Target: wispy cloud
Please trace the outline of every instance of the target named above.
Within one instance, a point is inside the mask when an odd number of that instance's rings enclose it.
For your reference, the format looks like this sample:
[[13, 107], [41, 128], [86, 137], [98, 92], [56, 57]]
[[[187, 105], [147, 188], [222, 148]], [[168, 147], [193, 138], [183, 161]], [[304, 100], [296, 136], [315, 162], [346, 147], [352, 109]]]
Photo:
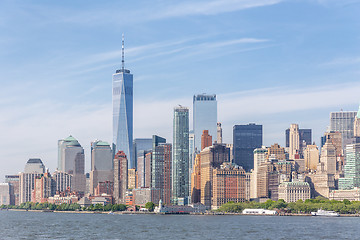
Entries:
[[339, 66], [350, 65], [359, 64], [360, 62], [360, 57], [342, 57], [340, 58], [336, 58], [332, 60], [321, 64], [320, 66], [327, 66], [331, 67], [339, 65]]

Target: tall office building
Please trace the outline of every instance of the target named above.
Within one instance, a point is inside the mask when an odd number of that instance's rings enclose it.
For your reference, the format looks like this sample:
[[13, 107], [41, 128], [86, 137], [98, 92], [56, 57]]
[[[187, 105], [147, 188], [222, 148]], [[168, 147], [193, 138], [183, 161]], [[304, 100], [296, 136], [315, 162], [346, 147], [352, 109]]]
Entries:
[[132, 155], [133, 155], [133, 76], [130, 72], [130, 70], [125, 69], [124, 62], [124, 39], [123, 37], [122, 46], [122, 67], [120, 70], [116, 70], [116, 72], [113, 76], [112, 86], [113, 92], [112, 91], [113, 111], [113, 136], [114, 152], [123, 151], [128, 158], [128, 168], [135, 168], [135, 162]]
[[10, 189], [10, 205], [19, 205], [20, 197], [20, 179], [19, 175], [5, 175], [5, 183], [9, 183]]
[[222, 143], [222, 127], [220, 122], [218, 122], [217, 125], [217, 143]]
[[163, 202], [164, 204], [169, 205], [171, 204], [172, 192], [172, 145], [168, 143], [160, 143], [155, 146], [153, 153], [153, 162], [152, 169], [153, 167], [152, 176], [152, 188], [159, 190], [159, 197]]
[[354, 137], [355, 137], [359, 138], [360, 136], [360, 105], [359, 108], [354, 120]]
[[68, 173], [73, 175], [72, 190], [82, 193], [85, 193], [86, 186], [85, 169], [85, 163], [84, 150], [80, 144], [75, 138], [70, 135], [68, 138], [58, 141], [58, 170]]
[[315, 145], [308, 145], [304, 151], [305, 169], [305, 170], [310, 171], [315, 171], [319, 162], [319, 150], [317, 146]]
[[195, 147], [199, 152], [201, 145], [201, 137], [203, 130], [208, 130], [210, 135], [214, 137], [214, 141], [216, 140], [217, 132], [217, 102], [215, 94], [209, 95], [205, 94], [193, 95], [193, 128], [195, 136]]
[[99, 182], [104, 182], [108, 181], [113, 182], [113, 161], [112, 157], [113, 153], [109, 143], [98, 140], [91, 143], [91, 160], [90, 183], [90, 193], [94, 195], [94, 190], [97, 186]]
[[262, 148], [258, 148], [254, 149], [254, 167], [252, 172], [251, 173], [251, 181], [250, 188], [251, 186], [250, 194], [250, 198], [255, 199], [253, 198], [257, 198], [257, 194], [258, 170], [259, 166], [267, 162], [268, 154], [268, 149], [264, 146], [260, 147]]
[[321, 153], [320, 162], [323, 166], [324, 167], [324, 171], [328, 173], [326, 174], [336, 174], [336, 151], [335, 146], [331, 143], [332, 142], [328, 139], [325, 144], [321, 149]]
[[340, 178], [339, 181], [339, 189], [346, 190], [352, 189], [355, 187], [360, 187], [360, 144], [358, 143], [356, 144], [350, 144], [346, 146], [346, 162], [344, 172], [344, 178]]
[[342, 136], [342, 140], [343, 148], [344, 149], [347, 144], [351, 144], [353, 143], [354, 133], [354, 123], [357, 112], [353, 111], [346, 112], [340, 111], [342, 112], [331, 112], [330, 115], [330, 131], [336, 131], [340, 132]]
[[125, 204], [126, 201], [125, 196], [126, 198], [126, 193], [128, 186], [128, 161], [126, 155], [123, 151], [118, 151], [114, 158], [114, 195], [115, 203], [120, 204]]
[[65, 172], [57, 171], [55, 171], [53, 175], [53, 179], [55, 180], [56, 184], [56, 191], [61, 192], [69, 191], [70, 193], [72, 190], [72, 175]]
[[137, 183], [138, 183], [137, 187], [139, 188], [150, 187], [151, 185], [151, 176], [152, 156], [152, 151], [147, 151], [141, 150], [137, 152], [137, 179], [138, 177]]
[[289, 159], [295, 160], [293, 159], [297, 158], [295, 156], [296, 154], [300, 154], [300, 143], [299, 128], [298, 124], [292, 124], [290, 125], [289, 140]]
[[[141, 150], [144, 151], [148, 151], [152, 150], [152, 138], [135, 138], [133, 142], [133, 156], [135, 160], [135, 163], [134, 168], [138, 169], [137, 168], [137, 162], [138, 154]], [[140, 155], [140, 157], [143, 153], [143, 151]]]
[[[173, 131], [173, 148], [172, 181], [172, 202], [176, 205], [183, 205], [188, 203], [189, 191], [189, 126], [189, 112], [188, 108], [181, 106], [174, 108]], [[196, 141], [196, 134], [195, 139]]]
[[258, 125], [251, 123], [247, 125], [235, 125], [233, 128], [233, 146], [234, 160], [236, 164], [243, 167], [246, 172], [250, 171], [254, 166], [253, 152], [255, 148], [261, 148], [262, 144], [262, 125]]
[[278, 144], [276, 143], [272, 145], [270, 146], [272, 147], [268, 148], [267, 157], [267, 159], [271, 158], [272, 159], [282, 160], [286, 160], [286, 158], [285, 149]]
[[37, 177], [41, 177], [45, 172], [45, 167], [41, 160], [41, 159], [34, 158], [28, 160], [25, 166], [25, 171], [19, 174], [20, 178], [20, 203], [30, 202], [31, 200], [31, 196], [33, 189], [34, 191], [35, 179]]

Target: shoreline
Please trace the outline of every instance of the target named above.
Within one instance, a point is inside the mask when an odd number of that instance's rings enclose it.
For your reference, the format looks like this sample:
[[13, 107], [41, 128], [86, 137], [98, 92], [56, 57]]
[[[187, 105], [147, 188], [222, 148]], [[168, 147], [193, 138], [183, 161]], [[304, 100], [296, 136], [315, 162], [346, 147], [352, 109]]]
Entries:
[[[16, 209], [1, 209], [1, 211], [8, 211], [29, 212], [49, 212], [56, 213], [89, 214], [101, 214], [116, 215], [114, 214], [121, 215], [155, 215], [193, 215], [200, 216], [198, 215], [211, 216], [219, 216], [223, 215], [230, 216], [228, 215], [249, 216], [276, 216], [280, 217], [287, 216], [297, 217], [306, 216], [312, 216], [311, 214], [307, 213], [300, 214], [296, 213], [289, 213], [272, 215], [258, 214], [253, 214], [231, 213], [225, 213], [221, 212], [219, 213], [215, 212], [201, 213], [176, 214], [163, 213], [145, 212], [136, 212], [130, 211], [114, 212], [110, 213], [109, 211], [67, 211], [45, 210], [36, 210]], [[360, 214], [340, 214], [339, 218], [340, 217], [360, 217]]]

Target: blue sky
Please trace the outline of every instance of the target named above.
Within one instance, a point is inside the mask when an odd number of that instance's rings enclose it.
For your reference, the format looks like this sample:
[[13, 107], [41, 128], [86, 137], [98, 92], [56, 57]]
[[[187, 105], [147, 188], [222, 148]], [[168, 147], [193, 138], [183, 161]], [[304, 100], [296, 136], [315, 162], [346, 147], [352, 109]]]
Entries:
[[111, 76], [121, 64], [121, 34], [125, 34], [126, 56], [125, 65], [134, 75], [134, 137], [149, 137], [155, 133], [172, 140], [172, 108], [178, 104], [192, 107], [192, 95], [198, 93], [217, 93], [219, 118], [223, 125], [225, 142], [232, 142], [232, 125], [253, 122], [264, 125], [264, 144], [270, 145], [276, 142], [284, 146], [284, 130], [292, 123], [299, 123], [301, 128], [313, 128], [313, 140], [319, 143], [319, 139], [329, 124], [329, 112], [341, 110], [357, 110], [359, 101], [360, 77], [360, 0], [238, 0], [177, 1], [30, 1], [2, 0], [0, 5], [0, 130], [2, 137], [0, 141], [0, 177], [22, 171], [25, 163], [29, 157], [40, 157], [51, 171], [55, 170], [57, 159], [57, 140], [72, 134], [85, 147], [87, 170], [90, 165], [89, 143], [96, 138], [111, 142]]

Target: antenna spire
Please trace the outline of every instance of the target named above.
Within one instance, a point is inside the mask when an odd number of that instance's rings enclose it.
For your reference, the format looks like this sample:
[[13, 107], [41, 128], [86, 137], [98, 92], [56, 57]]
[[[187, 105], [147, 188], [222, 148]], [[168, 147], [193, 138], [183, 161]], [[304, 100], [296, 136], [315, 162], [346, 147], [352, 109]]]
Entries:
[[124, 34], [122, 34], [122, 71], [124, 72], [125, 67], [124, 66]]

